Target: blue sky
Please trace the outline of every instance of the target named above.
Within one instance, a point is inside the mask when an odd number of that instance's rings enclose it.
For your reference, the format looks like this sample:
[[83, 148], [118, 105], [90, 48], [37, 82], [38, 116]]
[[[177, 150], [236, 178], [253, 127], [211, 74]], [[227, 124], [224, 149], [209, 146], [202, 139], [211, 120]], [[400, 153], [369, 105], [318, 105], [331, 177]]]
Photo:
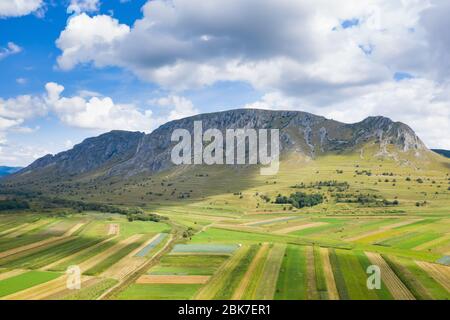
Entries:
[[444, 13], [450, 13], [449, 4], [439, 0], [408, 4], [403, 1], [374, 1], [371, 7], [352, 0], [340, 5], [325, 1], [257, 0], [202, 1], [198, 0], [107, 0], [24, 0], [25, 6], [19, 6], [17, 0], [3, 0], [0, 8], [0, 165], [26, 165], [44, 154], [60, 152], [90, 136], [114, 129], [136, 130], [149, 132], [164, 122], [199, 113], [246, 107], [308, 111], [346, 122], [356, 122], [372, 115], [383, 115], [410, 125], [429, 147], [450, 148], [449, 65], [450, 43], [442, 32], [449, 24]]

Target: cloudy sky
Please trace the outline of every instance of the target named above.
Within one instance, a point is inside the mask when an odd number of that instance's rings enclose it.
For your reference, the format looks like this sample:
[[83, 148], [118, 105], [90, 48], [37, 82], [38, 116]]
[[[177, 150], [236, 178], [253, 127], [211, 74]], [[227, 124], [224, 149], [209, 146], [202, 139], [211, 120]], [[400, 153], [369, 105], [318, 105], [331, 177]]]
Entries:
[[26, 165], [42, 155], [62, 151], [90, 136], [115, 129], [150, 132], [164, 122], [199, 113], [238, 108], [254, 108], [303, 110], [345, 122], [357, 122], [371, 115], [383, 115], [410, 125], [430, 148], [450, 148], [450, 1], [444, 0], [327, 0], [46, 0], [0, 0], [0, 165]]

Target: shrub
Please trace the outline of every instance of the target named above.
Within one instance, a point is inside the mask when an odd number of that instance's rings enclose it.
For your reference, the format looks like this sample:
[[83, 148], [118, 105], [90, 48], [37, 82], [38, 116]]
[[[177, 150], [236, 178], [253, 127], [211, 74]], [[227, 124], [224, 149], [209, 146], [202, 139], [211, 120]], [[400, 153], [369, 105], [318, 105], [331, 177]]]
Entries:
[[297, 208], [310, 207], [317, 205], [323, 202], [323, 198], [322, 194], [311, 194], [309, 195], [304, 193], [298, 192], [292, 194], [288, 197], [280, 195], [276, 198], [275, 203], [280, 204], [290, 204], [295, 207]]
[[0, 211], [11, 210], [29, 209], [30, 208], [29, 203], [23, 200], [13, 199], [8, 199], [6, 200], [0, 200]]

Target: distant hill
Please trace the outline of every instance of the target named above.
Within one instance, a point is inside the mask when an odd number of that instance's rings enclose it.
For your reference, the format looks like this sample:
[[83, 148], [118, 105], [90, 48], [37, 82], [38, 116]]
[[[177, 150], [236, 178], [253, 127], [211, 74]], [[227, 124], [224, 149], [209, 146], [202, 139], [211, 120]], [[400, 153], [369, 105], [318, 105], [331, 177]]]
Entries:
[[436, 149], [432, 149], [432, 151], [433, 151], [448, 158], [450, 158], [450, 150]]
[[22, 169], [22, 167], [16, 167], [0, 166], [0, 177], [1, 177], [15, 173]]

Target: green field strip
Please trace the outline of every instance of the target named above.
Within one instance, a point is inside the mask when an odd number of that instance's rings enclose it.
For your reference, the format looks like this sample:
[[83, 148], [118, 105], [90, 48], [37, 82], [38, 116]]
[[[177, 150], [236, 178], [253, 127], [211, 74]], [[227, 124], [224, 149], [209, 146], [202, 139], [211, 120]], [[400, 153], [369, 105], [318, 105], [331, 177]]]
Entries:
[[433, 299], [440, 300], [450, 300], [450, 295], [445, 288], [430, 275], [413, 261], [408, 259], [397, 257], [397, 260], [408, 269], [427, 291], [429, 295], [433, 296]]
[[325, 280], [325, 284], [327, 292], [327, 300], [340, 300], [339, 291], [338, 291], [332, 265], [330, 259], [330, 248], [324, 248], [320, 247], [319, 249], [323, 274]]
[[[24, 234], [18, 237], [12, 238], [0, 238], [0, 252], [24, 246], [30, 245], [37, 242], [63, 235], [69, 228], [75, 225], [75, 223], [64, 222], [58, 221], [50, 221], [44, 225], [39, 226], [35, 229]], [[58, 226], [65, 227], [59, 230]], [[56, 230], [58, 231], [51, 231]], [[44, 246], [47, 247], [48, 245]]]
[[324, 274], [322, 258], [320, 252], [320, 247], [316, 246], [313, 247], [314, 260], [314, 264], [315, 282], [319, 300], [328, 300], [328, 291], [325, 276]]
[[357, 221], [360, 223], [353, 227], [351, 231], [348, 232], [348, 237], [354, 236], [365, 232], [379, 230], [378, 228], [391, 225], [395, 223], [398, 219], [394, 218], [382, 218], [378, 219], [368, 219]]
[[[116, 244], [115, 240], [110, 240], [110, 241], [99, 243], [87, 248], [75, 256], [54, 266], [48, 269], [54, 271], [65, 271], [68, 267], [73, 265], [77, 265], [91, 258]], [[103, 241], [103, 237], [101, 240]]]
[[103, 272], [126, 256], [141, 245], [143, 242], [141, 239], [140, 241], [134, 242], [127, 245], [98, 263], [91, 268], [82, 273], [88, 275], [97, 275]]
[[10, 295], [35, 286], [52, 280], [57, 278], [61, 275], [59, 273], [39, 271], [30, 271], [25, 273], [5, 279], [0, 281], [0, 297], [2, 297]]
[[105, 279], [87, 287], [83, 287], [79, 290], [74, 293], [65, 296], [62, 300], [95, 300], [101, 296], [105, 291], [116, 285], [118, 281], [114, 279]]
[[329, 252], [329, 256], [337, 289], [341, 300], [350, 300], [350, 298], [342, 269], [341, 268], [339, 260], [335, 249], [330, 249]]
[[247, 232], [241, 231], [237, 231], [229, 229], [221, 228], [215, 228], [211, 227], [213, 228], [209, 228], [203, 232], [197, 234], [192, 237], [191, 243], [206, 243], [210, 242], [225, 243], [229, 244], [234, 243], [234, 244], [239, 243], [251, 244], [257, 242], [286, 242], [286, 237], [283, 236], [273, 235], [266, 233]]
[[[414, 265], [408, 265], [408, 266], [412, 272], [418, 272], [417, 267], [423, 273], [419, 275], [425, 276], [421, 279], [424, 286], [429, 287], [430, 287], [430, 292], [433, 296], [438, 296], [437, 300], [438, 299], [446, 300], [450, 300], [450, 285], [448, 273], [449, 268], [440, 265], [436, 265], [420, 261], [414, 261]], [[436, 267], [440, 269], [441, 268], [446, 268], [441, 270], [436, 270]], [[442, 288], [445, 293], [444, 295], [441, 290]], [[437, 283], [440, 286], [436, 286]]]
[[276, 289], [277, 282], [279, 273], [282, 263], [284, 255], [286, 249], [286, 245], [282, 244], [275, 244], [269, 252], [263, 268], [262, 275], [258, 284], [254, 295], [256, 300], [269, 300], [273, 299]]
[[242, 246], [221, 266], [211, 278], [209, 282], [200, 289], [195, 298], [197, 299], [204, 300], [213, 299], [221, 291], [224, 286], [226, 286], [233, 275], [233, 271], [237, 268], [241, 261], [249, 254], [250, 248], [249, 246]]
[[302, 238], [290, 235], [278, 235], [267, 233], [240, 231], [222, 228], [209, 228], [203, 232], [199, 233], [192, 237], [191, 243], [206, 243], [210, 242], [219, 243], [226, 243], [228, 244], [233, 243], [250, 244], [263, 242], [276, 243], [289, 243], [301, 245], [316, 244], [320, 245], [348, 249], [346, 248], [352, 248], [354, 245], [327, 239], [314, 239]]
[[25, 226], [29, 224], [27, 223], [20, 223], [14, 224], [16, 223], [11, 223], [2, 227], [4, 227], [5, 228], [0, 228], [1, 232], [0, 230], [0, 242], [2, 239], [2, 237], [6, 237], [17, 230], [19, 230]]
[[119, 300], [188, 300], [192, 298], [202, 285], [196, 284], [132, 284], [126, 289], [118, 294], [115, 298]]
[[306, 260], [307, 282], [307, 296], [308, 300], [319, 300], [320, 298], [319, 291], [318, 293], [317, 286], [316, 272], [315, 261], [314, 248], [313, 246], [309, 246], [307, 247], [306, 248]]
[[232, 245], [216, 244], [176, 244], [170, 254], [187, 253], [202, 253], [209, 254], [213, 253], [224, 254], [232, 254], [239, 246], [236, 244]]
[[411, 249], [421, 251], [427, 250], [428, 251], [433, 251], [439, 252], [439, 249], [450, 245], [450, 234], [446, 234], [436, 239], [426, 242], [423, 243]]
[[370, 264], [370, 262], [367, 257], [361, 253], [350, 251], [336, 249], [330, 251], [330, 257], [338, 291], [341, 299], [344, 300], [369, 300], [388, 299], [392, 298], [386, 287], [382, 284], [382, 290], [368, 290], [366, 282], [368, 276], [365, 271]]
[[279, 300], [307, 300], [307, 280], [306, 257], [306, 247], [293, 245], [288, 245], [286, 249], [278, 278], [276, 291], [274, 299]]
[[42, 219], [38, 219], [38, 220], [24, 224], [22, 224], [19, 228], [15, 228], [14, 232], [9, 232], [3, 237], [7, 238], [16, 238], [23, 237], [29, 235], [33, 235], [33, 234], [49, 225], [52, 221]]
[[76, 238], [60, 244], [55, 245], [39, 251], [23, 256], [17, 258], [9, 261], [1, 265], [8, 268], [24, 268], [35, 269], [40, 268], [64, 258], [86, 248], [96, 244], [103, 239], [94, 239]]
[[17, 248], [23, 246], [40, 241], [42, 240], [52, 238], [49, 236], [45, 236], [39, 235], [33, 234], [35, 235], [25, 235], [21, 237], [12, 239], [5, 238], [1, 238], [0, 241], [0, 252], [6, 251], [8, 250]]
[[46, 229], [40, 231], [39, 235], [51, 236], [55, 237], [62, 236], [79, 222], [80, 221], [71, 220], [67, 219], [69, 220], [65, 220], [57, 221], [51, 224], [45, 228]]
[[387, 239], [381, 242], [377, 243], [377, 245], [388, 246], [394, 247], [402, 249], [411, 249], [420, 245], [427, 242], [434, 240], [442, 236], [440, 234], [432, 233], [425, 233], [414, 232], [410, 233], [404, 234], [391, 238]]
[[345, 223], [335, 223], [333, 224], [320, 226], [314, 227], [309, 228], [297, 231], [291, 232], [290, 235], [301, 236], [308, 236], [321, 233], [324, 232], [331, 232], [331, 230], [337, 229], [345, 225]]
[[[382, 255], [383, 258], [392, 270], [408, 289], [413, 295], [417, 300], [430, 300], [434, 298], [429, 294], [427, 290], [421, 283], [414, 275], [413, 273], [408, 270], [408, 268], [400, 263], [399, 260], [392, 256]], [[410, 262], [413, 263], [413, 261]]]
[[278, 223], [283, 222], [300, 219], [303, 219], [303, 217], [295, 216], [293, 217], [289, 217], [274, 219], [259, 221], [258, 221], [251, 223], [247, 223], [244, 225], [251, 226], [261, 226], [277, 224]]
[[73, 231], [72, 236], [80, 236], [87, 237], [86, 233], [90, 228], [93, 223], [92, 221], [86, 221], [88, 222], [82, 221], [80, 222], [84, 224], [74, 232]]
[[403, 249], [412, 249], [418, 246], [435, 240], [441, 237], [442, 236], [441, 234], [431, 233], [424, 233], [413, 237], [409, 239], [405, 239], [402, 241], [396, 244], [395, 246], [400, 248]]
[[4, 235], [20, 228], [24, 225], [27, 224], [31, 224], [36, 222], [40, 220], [41, 219], [40, 217], [36, 217], [17, 215], [10, 215], [6, 217], [4, 216], [0, 216], [1, 217], [0, 226], [0, 237]]
[[21, 237], [13, 238], [5, 238], [7, 237], [0, 238], [0, 252], [6, 251], [12, 249], [38, 242], [47, 239], [49, 239], [53, 236], [32, 232], [34, 233], [22, 235]]
[[1, 236], [13, 229], [20, 228], [20, 226], [28, 222], [26, 221], [19, 221], [21, 220], [15, 221], [11, 219], [8, 221], [2, 221], [0, 224], [0, 236]]
[[382, 241], [381, 241], [374, 243], [375, 245], [386, 246], [394, 247], [398, 247], [397, 244], [403, 242], [403, 241], [407, 241], [412, 238], [418, 235], [418, 233], [416, 232], [412, 232], [410, 233], [402, 233], [402, 234], [387, 238]]
[[423, 219], [419, 221], [413, 222], [413, 223], [402, 226], [400, 226], [392, 229], [395, 230], [403, 230], [408, 229], [406, 230], [413, 229], [413, 230], [417, 227], [421, 227], [421, 226], [430, 224], [437, 221], [437, 219], [433, 219], [429, 218], [431, 219]]
[[377, 266], [380, 270], [381, 280], [381, 288], [375, 290], [381, 300], [415, 300], [414, 296], [405, 285], [397, 276], [392, 270], [389, 265], [383, 258], [379, 253], [369, 252], [364, 252], [364, 255], [360, 255], [359, 252], [357, 254], [362, 266], [366, 271], [369, 266], [373, 265]]
[[231, 299], [235, 290], [236, 290], [250, 264], [255, 256], [259, 248], [260, 247], [256, 245], [252, 245], [244, 256], [239, 260], [237, 265], [231, 271], [226, 277], [222, 287], [216, 294], [213, 299], [220, 300], [224, 300]]
[[[378, 297], [379, 300], [394, 300], [393, 296], [385, 284], [382, 275], [381, 280], [381, 287], [380, 289], [370, 290], [367, 288], [366, 281], [365, 283], [365, 288], [369, 293], [368, 295], [369, 299], [373, 299], [371, 293], [375, 293]], [[370, 260], [365, 253], [354, 251], [353, 253], [357, 258], [364, 272], [364, 280], [365, 282], [369, 274], [365, 273], [369, 266], [373, 265], [373, 264]], [[408, 292], [409, 296], [410, 298], [410, 294]]]
[[381, 243], [381, 242], [389, 239], [407, 234], [408, 234], [408, 232], [404, 230], [387, 229], [385, 230], [380, 230], [380, 232], [361, 238], [356, 241], [357, 243], [366, 244], [377, 244]]
[[[254, 300], [255, 298], [257, 288], [262, 278], [265, 264], [268, 255], [270, 250], [269, 244], [264, 244], [260, 249], [260, 250], [255, 257], [254, 261], [252, 262], [253, 268], [252, 270], [248, 270], [246, 276], [250, 272], [247, 286], [245, 287], [242, 295], [240, 300]], [[258, 258], [259, 255], [259, 260]]]
[[152, 275], [213, 275], [216, 271], [229, 257], [228, 255], [191, 255], [193, 256], [185, 255], [166, 255], [160, 259], [160, 263], [156, 266], [150, 269], [148, 273]]
[[164, 223], [160, 222], [138, 221], [134, 221], [131, 223], [125, 221], [119, 220], [121, 221], [113, 221], [120, 225], [120, 238], [126, 238], [136, 234], [147, 234], [166, 233], [170, 233], [170, 226]]
[[361, 222], [361, 223], [354, 226], [349, 230], [346, 231], [344, 240], [354, 238], [360, 237], [361, 239], [365, 237], [365, 234], [371, 233], [382, 232], [383, 228], [387, 228], [394, 223], [399, 219], [389, 218], [389, 219], [370, 221]]
[[434, 262], [442, 256], [442, 255], [427, 251], [419, 251], [403, 249], [392, 247], [373, 245], [363, 245], [357, 244], [359, 245], [355, 245], [354, 249], [360, 251], [365, 251], [376, 252], [381, 254], [385, 254], [397, 256], [430, 262]]

